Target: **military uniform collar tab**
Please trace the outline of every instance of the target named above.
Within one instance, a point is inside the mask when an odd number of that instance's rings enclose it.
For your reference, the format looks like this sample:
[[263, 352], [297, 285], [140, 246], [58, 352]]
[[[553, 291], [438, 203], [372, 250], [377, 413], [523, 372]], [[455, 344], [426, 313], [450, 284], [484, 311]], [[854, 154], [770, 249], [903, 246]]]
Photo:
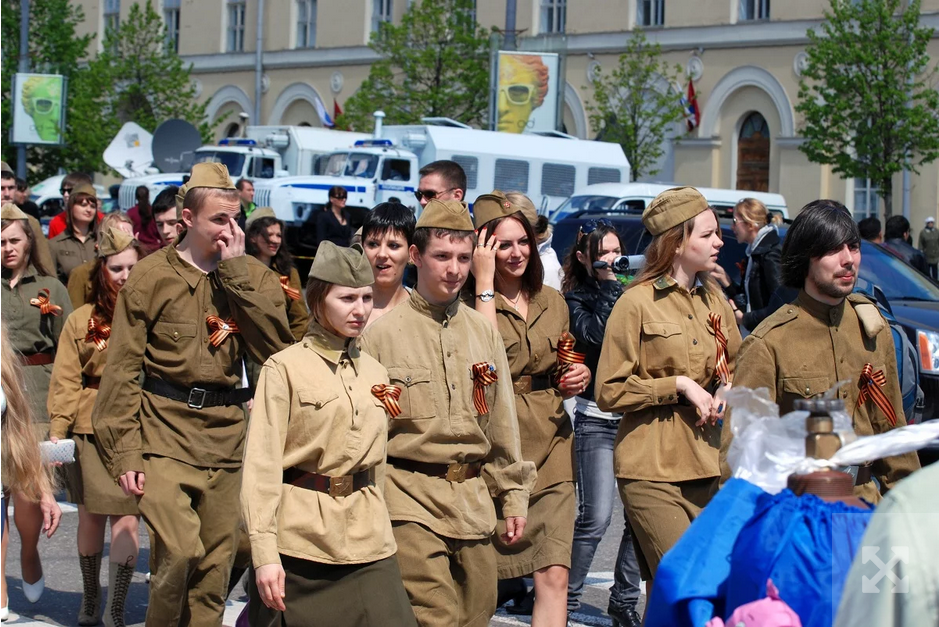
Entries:
[[836, 305], [830, 305], [814, 299], [803, 288], [799, 293], [797, 301], [800, 307], [812, 315], [828, 323], [840, 321], [842, 315], [844, 310], [845, 300]]
[[417, 289], [414, 289], [409, 300], [410, 305], [417, 311], [439, 322], [452, 318], [457, 313], [460, 303], [460, 299], [458, 296], [452, 303], [443, 306], [431, 304], [421, 295]]
[[337, 335], [315, 321], [311, 323], [310, 329], [305, 339], [312, 350], [331, 363], [338, 364], [347, 353], [354, 363], [359, 354], [354, 338], [347, 338]]
[[207, 276], [202, 271], [181, 258], [176, 248], [176, 243], [165, 247], [167, 260], [170, 266], [174, 268], [179, 275], [185, 279], [191, 288], [195, 288], [203, 277]]

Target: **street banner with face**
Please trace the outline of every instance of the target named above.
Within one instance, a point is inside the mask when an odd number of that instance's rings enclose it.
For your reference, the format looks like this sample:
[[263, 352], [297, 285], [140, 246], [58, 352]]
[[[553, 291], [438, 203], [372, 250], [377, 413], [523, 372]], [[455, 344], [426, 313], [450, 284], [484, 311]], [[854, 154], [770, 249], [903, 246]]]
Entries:
[[58, 145], [63, 143], [63, 132], [65, 125], [65, 79], [62, 75], [18, 73], [15, 77], [13, 100], [14, 104], [14, 113], [12, 143], [21, 144], [45, 144]]
[[515, 133], [557, 130], [559, 55], [552, 53], [524, 53], [500, 51], [498, 55], [498, 76], [496, 86], [496, 131]]

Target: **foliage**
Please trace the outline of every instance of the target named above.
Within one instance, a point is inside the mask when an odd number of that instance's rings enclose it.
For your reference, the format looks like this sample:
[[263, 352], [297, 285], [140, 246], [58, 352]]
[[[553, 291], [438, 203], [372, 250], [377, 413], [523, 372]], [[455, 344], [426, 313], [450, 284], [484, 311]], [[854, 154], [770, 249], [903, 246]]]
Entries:
[[619, 143], [629, 161], [633, 179], [657, 174], [655, 166], [664, 153], [661, 145], [670, 132], [685, 117], [685, 108], [673, 85], [677, 84], [681, 71], [680, 65], [671, 66], [662, 59], [660, 44], [650, 44], [641, 29], [636, 28], [615, 68], [607, 76], [600, 67], [592, 84], [593, 98], [586, 106], [590, 123], [598, 139]]
[[920, 1], [882, 0], [833, 0], [819, 31], [809, 31], [808, 61], [800, 82], [799, 102], [795, 109], [804, 116], [804, 143], [800, 148], [812, 162], [834, 165], [833, 170], [847, 177], [870, 178], [881, 189], [887, 217], [893, 212], [892, 176], [906, 168], [916, 173], [919, 166], [939, 158], [939, 95], [934, 84], [935, 68], [930, 69], [927, 47], [934, 30], [919, 25]]
[[479, 27], [476, 21], [473, 0], [423, 0], [411, 5], [404, 14], [400, 25], [382, 22], [378, 32], [373, 34], [369, 46], [381, 57], [371, 67], [369, 75], [360, 88], [346, 103], [344, 114], [336, 121], [337, 127], [368, 131], [373, 127], [373, 112], [380, 109], [386, 113], [385, 122], [389, 124], [416, 124], [424, 117], [449, 117], [470, 125], [486, 126], [488, 118], [490, 56], [488, 31]]

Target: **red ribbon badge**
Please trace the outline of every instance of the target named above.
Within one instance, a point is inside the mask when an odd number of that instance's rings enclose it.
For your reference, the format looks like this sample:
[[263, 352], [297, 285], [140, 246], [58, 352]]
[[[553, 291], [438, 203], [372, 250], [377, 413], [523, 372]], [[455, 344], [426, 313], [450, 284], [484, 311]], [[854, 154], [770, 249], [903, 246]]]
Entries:
[[721, 328], [721, 315], [711, 312], [708, 317], [709, 322], [714, 330], [716, 341], [716, 346], [715, 375], [725, 386], [729, 384], [730, 380], [730, 376], [727, 351], [727, 341]]
[[44, 288], [39, 290], [38, 297], [30, 299], [30, 304], [38, 307], [43, 315], [50, 314], [57, 316], [62, 315], [62, 308], [56, 305], [52, 304], [49, 298], [50, 294], [50, 289]]
[[279, 278], [282, 287], [287, 297], [293, 300], [300, 300], [301, 295], [299, 290], [289, 285], [289, 277], [281, 275]]
[[85, 342], [93, 343], [96, 347], [98, 351], [102, 351], [106, 349], [111, 332], [111, 326], [105, 323], [99, 323], [93, 315], [88, 322], [88, 331], [85, 337]]
[[226, 321], [214, 315], [209, 315], [206, 320], [213, 332], [209, 339], [211, 344], [216, 347], [220, 346], [229, 335], [235, 333], [240, 333], [239, 329], [233, 318]]
[[858, 385], [860, 389], [857, 403], [859, 404], [872, 400], [878, 408], [880, 408], [892, 426], [896, 426], [897, 418], [896, 413], [890, 401], [882, 389], [886, 384], [886, 379], [883, 370], [873, 371], [873, 367], [871, 363], [866, 363], [862, 370]]
[[384, 406], [388, 412], [391, 418], [395, 418], [401, 414], [401, 409], [398, 401], [402, 392], [401, 388], [397, 386], [386, 384], [378, 384], [371, 387], [371, 392]]
[[568, 371], [573, 364], [584, 364], [586, 355], [582, 353], [578, 353], [574, 351], [576, 340], [568, 331], [562, 333], [558, 343], [556, 372], [555, 376], [558, 381]]
[[488, 414], [489, 410], [485, 395], [485, 388], [498, 380], [495, 367], [491, 364], [487, 362], [481, 362], [473, 365], [471, 369], [473, 380], [473, 397], [474, 405], [478, 414], [483, 415]]

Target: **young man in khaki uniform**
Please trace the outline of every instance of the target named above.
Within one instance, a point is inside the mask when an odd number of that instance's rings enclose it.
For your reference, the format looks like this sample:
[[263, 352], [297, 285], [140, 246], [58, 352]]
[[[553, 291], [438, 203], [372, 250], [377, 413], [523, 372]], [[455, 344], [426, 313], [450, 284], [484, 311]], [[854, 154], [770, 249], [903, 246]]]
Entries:
[[[795, 301], [782, 307], [761, 323], [743, 343], [737, 361], [735, 387], [767, 388], [783, 414], [792, 411], [795, 400], [820, 395], [840, 381], [849, 381], [838, 390], [858, 436], [879, 434], [905, 425], [893, 340], [889, 326], [874, 304], [862, 295], [852, 294], [861, 262], [859, 229], [844, 206], [834, 201], [818, 200], [806, 205], [789, 229], [782, 251], [782, 278], [785, 285], [801, 291]], [[882, 459], [858, 469], [854, 495], [874, 503], [897, 482], [920, 467], [917, 454], [911, 453]], [[731, 474], [725, 458], [732, 438], [729, 413], [723, 422], [721, 452], [722, 479], [726, 480]], [[882, 487], [879, 492], [871, 477], [876, 477]]]
[[[251, 389], [235, 389], [242, 375], [242, 359], [246, 352], [260, 362], [293, 342], [284, 310], [284, 294], [276, 275], [244, 253], [244, 234], [234, 221], [240, 213], [239, 197], [223, 164], [207, 163], [194, 166], [183, 202], [182, 218], [187, 229], [176, 242], [140, 261], [119, 294], [113, 318], [109, 357], [93, 414], [95, 433], [107, 467], [128, 494], [136, 494], [151, 537], [151, 578], [147, 625], [163, 627], [174, 625], [220, 626], [239, 525], [238, 509], [245, 424], [243, 404], [251, 398]], [[146, 373], [142, 386], [138, 378], [141, 368]]]
[[493, 498], [500, 500], [506, 528], [503, 541], [510, 544], [522, 537], [530, 492], [535, 480], [534, 463], [522, 461], [511, 375], [501, 337], [487, 319], [460, 302], [459, 295], [469, 273], [475, 241], [473, 227], [467, 208], [462, 202], [430, 200], [420, 217], [409, 253], [418, 270], [418, 283], [408, 302], [390, 311], [367, 329], [360, 347], [387, 368], [391, 384], [401, 388], [400, 415], [390, 423], [385, 498], [393, 525], [402, 577], [419, 625], [430, 627], [486, 626], [496, 610], [497, 589], [496, 557], [490, 538], [497, 525]]

